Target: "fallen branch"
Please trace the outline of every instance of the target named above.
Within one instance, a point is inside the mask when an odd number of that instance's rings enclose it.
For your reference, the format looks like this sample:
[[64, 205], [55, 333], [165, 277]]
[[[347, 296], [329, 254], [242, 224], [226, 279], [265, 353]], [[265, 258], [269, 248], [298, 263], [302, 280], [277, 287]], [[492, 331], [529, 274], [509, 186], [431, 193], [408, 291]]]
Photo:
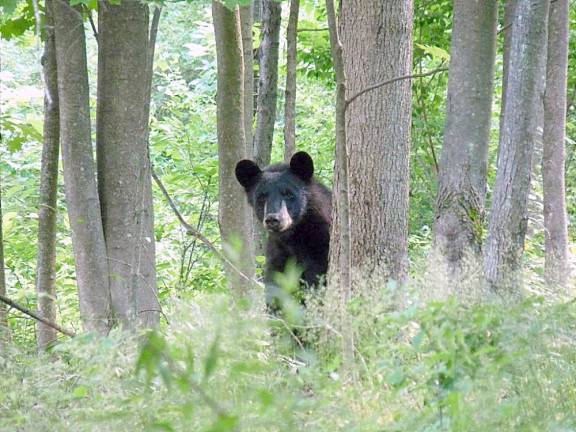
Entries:
[[350, 104], [356, 99], [364, 94], [368, 92], [389, 84], [395, 83], [395, 82], [408, 79], [421, 78], [437, 74], [441, 72], [448, 71], [448, 68], [439, 68], [425, 73], [408, 75], [397, 77], [384, 81], [371, 85], [361, 90], [346, 100], [345, 105], [346, 110]]
[[262, 286], [262, 284], [256, 280], [248, 276], [239, 269], [207, 238], [195, 228], [186, 221], [180, 212], [160, 179], [152, 169], [152, 176], [158, 186], [175, 214], [177, 218], [188, 234], [194, 236], [207, 246], [221, 261], [227, 265], [245, 280], [258, 286]]
[[16, 309], [34, 319], [50, 327], [67, 336], [71, 337], [75, 337], [77, 335], [72, 331], [64, 328], [42, 317], [35, 312], [28, 309], [22, 306], [10, 299], [0, 294], [0, 301], [15, 309]]

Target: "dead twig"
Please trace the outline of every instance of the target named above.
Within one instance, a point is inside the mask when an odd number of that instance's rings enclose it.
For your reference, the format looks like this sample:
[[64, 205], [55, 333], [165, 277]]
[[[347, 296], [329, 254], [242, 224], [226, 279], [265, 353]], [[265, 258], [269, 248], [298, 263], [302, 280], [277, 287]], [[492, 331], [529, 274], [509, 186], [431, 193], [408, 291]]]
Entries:
[[345, 105], [346, 108], [356, 99], [364, 94], [368, 92], [379, 88], [386, 85], [394, 83], [398, 81], [417, 78], [421, 78], [437, 74], [443, 72], [448, 71], [448, 68], [440, 68], [424, 73], [418, 74], [414, 74], [402, 76], [397, 77], [374, 84], [367, 87], [361, 90], [346, 100]]
[[262, 286], [262, 284], [244, 273], [233, 264], [211, 241], [185, 220], [163, 184], [153, 169], [151, 172], [153, 178], [160, 189], [177, 218], [188, 234], [193, 236], [203, 243], [224, 263], [245, 280], [257, 286]]
[[34, 319], [50, 327], [67, 336], [71, 337], [75, 337], [77, 335], [72, 331], [64, 328], [42, 317], [35, 312], [29, 309], [2, 295], [0, 295], [0, 301], [15, 309], [16, 309]]

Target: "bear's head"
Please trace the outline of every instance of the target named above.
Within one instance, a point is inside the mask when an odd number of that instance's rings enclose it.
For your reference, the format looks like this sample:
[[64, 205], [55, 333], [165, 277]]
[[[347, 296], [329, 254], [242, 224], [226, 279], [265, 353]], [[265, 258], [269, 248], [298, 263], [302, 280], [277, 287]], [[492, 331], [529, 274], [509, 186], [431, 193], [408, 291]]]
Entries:
[[305, 152], [298, 152], [293, 155], [289, 164], [281, 164], [271, 165], [261, 170], [255, 162], [248, 160], [239, 161], [235, 170], [237, 179], [246, 191], [249, 203], [253, 208], [258, 218], [270, 232], [283, 233], [296, 226], [302, 219], [307, 211], [308, 199], [308, 187], [313, 179], [314, 167], [311, 157]]

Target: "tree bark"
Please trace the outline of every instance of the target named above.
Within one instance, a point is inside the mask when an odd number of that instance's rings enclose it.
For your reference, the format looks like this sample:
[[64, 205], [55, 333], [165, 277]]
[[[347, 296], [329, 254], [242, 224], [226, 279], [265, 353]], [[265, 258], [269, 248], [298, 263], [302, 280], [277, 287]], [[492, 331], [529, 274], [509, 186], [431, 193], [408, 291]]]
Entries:
[[148, 153], [148, 103], [149, 19], [148, 6], [136, 0], [124, 0], [118, 5], [101, 1], [98, 15], [99, 29], [97, 132], [98, 182], [103, 224], [110, 272], [110, 289], [114, 319], [125, 328], [152, 327], [158, 323], [160, 309], [156, 285], [154, 220], [150, 168]]
[[284, 158], [287, 163], [296, 151], [296, 96], [297, 90], [296, 81], [297, 77], [296, 73], [297, 59], [297, 33], [299, 9], [300, 0], [290, 0], [290, 11], [286, 37], [287, 41], [287, 51], [285, 101], [284, 142], [285, 140], [284, 153]]
[[439, 176], [435, 228], [435, 245], [446, 260], [450, 271], [454, 275], [462, 268], [463, 260], [471, 253], [478, 257], [481, 250], [485, 207], [487, 172], [494, 80], [498, 4], [496, 0], [473, 1], [467, 0], [455, 0], [447, 105], [447, 114]]
[[[6, 284], [5, 271], [4, 250], [3, 235], [2, 212], [2, 203], [1, 196], [2, 198], [1, 175], [0, 177], [0, 295], [6, 296]], [[1, 352], [4, 342], [10, 339], [10, 334], [7, 317], [7, 309], [6, 305], [2, 303], [0, 306], [0, 350]]]
[[336, 133], [335, 186], [334, 192], [335, 204], [333, 208], [333, 222], [331, 236], [331, 244], [337, 243], [339, 254], [330, 254], [328, 281], [332, 289], [338, 288], [337, 294], [340, 300], [340, 328], [342, 336], [342, 347], [344, 371], [348, 374], [349, 378], [354, 378], [354, 336], [348, 313], [348, 307], [352, 294], [351, 265], [352, 267], [349, 186], [349, 180], [346, 126], [346, 88], [347, 84], [343, 48], [340, 38], [334, 4], [334, 0], [326, 0], [326, 6], [332, 56], [336, 78], [336, 116], [335, 123]]
[[[236, 180], [234, 171], [237, 162], [246, 157], [244, 126], [244, 76], [239, 8], [229, 9], [218, 1], [212, 1], [212, 10], [216, 42], [217, 62], [217, 125], [219, 160], [219, 223], [222, 240], [225, 247], [234, 244], [235, 239], [240, 241], [242, 249], [235, 263], [243, 273], [251, 277], [254, 273], [254, 261], [251, 231], [251, 213], [244, 192]], [[246, 293], [250, 284], [229, 267], [225, 266], [230, 288], [241, 293]]]
[[259, 73], [256, 128], [254, 136], [254, 150], [256, 163], [261, 167], [267, 166], [270, 162], [276, 112], [278, 76], [279, 41], [281, 17], [281, 3], [274, 0], [263, 0], [262, 38], [260, 46], [259, 65]]
[[242, 42], [244, 69], [244, 127], [246, 147], [246, 156], [248, 160], [254, 158], [253, 135], [254, 105], [254, 79], [253, 36], [252, 30], [253, 22], [251, 6], [241, 6], [240, 11]]
[[[40, 175], [38, 247], [36, 274], [36, 290], [38, 297], [38, 310], [41, 316], [51, 322], [56, 322], [56, 272], [55, 268], [56, 248], [56, 229], [58, 172], [59, 154], [60, 125], [56, 55], [55, 46], [54, 24], [52, 10], [53, 0], [47, 0], [45, 4], [45, 41], [42, 59], [45, 90], [44, 101], [44, 137]], [[37, 343], [39, 351], [44, 351], [57, 340], [57, 333], [54, 328], [39, 322], [37, 334]]]
[[58, 92], [60, 107], [60, 127], [65, 189], [75, 257], [81, 316], [86, 330], [107, 333], [109, 329], [109, 318], [111, 310], [108, 264], [95, 173], [96, 169], [92, 152], [90, 120], [89, 93], [84, 27], [82, 14], [78, 9], [70, 7], [67, 1], [56, 1], [53, 5], [55, 29], [58, 84]]
[[513, 25], [516, 17], [516, 5], [518, 0], [506, 0], [504, 14], [505, 12], [503, 30], [504, 34], [503, 57], [502, 87], [501, 100], [500, 123], [500, 130], [504, 129], [502, 125], [506, 102], [506, 94], [510, 63], [510, 55]]
[[[377, 270], [381, 279], [405, 280], [408, 268], [407, 244], [408, 224], [409, 159], [411, 122], [411, 80], [402, 80], [365, 93], [348, 105], [346, 115], [346, 127], [350, 184], [350, 206], [352, 267], [363, 273], [372, 273]], [[412, 68], [412, 28], [413, 6], [411, 0], [405, 0], [378, 4], [368, 0], [353, 0], [342, 4], [342, 40], [344, 52], [348, 54], [344, 58], [348, 98], [372, 84], [400, 76], [410, 75]], [[337, 239], [331, 246], [331, 262], [338, 262], [341, 246]], [[340, 187], [341, 178], [336, 178], [336, 190]]]
[[490, 287], [494, 290], [508, 289], [513, 293], [517, 292], [522, 261], [527, 222], [527, 205], [530, 186], [531, 162], [534, 145], [537, 106], [541, 89], [544, 60], [541, 54], [545, 48], [546, 38], [546, 27], [549, 5], [549, 0], [518, 0], [516, 8], [516, 18], [513, 23], [505, 110], [500, 137], [498, 168], [493, 198], [490, 223], [484, 258], [485, 276]]
[[544, 102], [543, 162], [542, 167], [544, 202], [545, 250], [545, 276], [548, 283], [567, 285], [569, 271], [568, 256], [568, 240], [567, 217], [565, 190], [565, 140], [568, 56], [569, 24], [569, 7], [568, 0], [557, 0], [551, 3], [548, 28], [548, 49], [546, 75], [546, 86]]

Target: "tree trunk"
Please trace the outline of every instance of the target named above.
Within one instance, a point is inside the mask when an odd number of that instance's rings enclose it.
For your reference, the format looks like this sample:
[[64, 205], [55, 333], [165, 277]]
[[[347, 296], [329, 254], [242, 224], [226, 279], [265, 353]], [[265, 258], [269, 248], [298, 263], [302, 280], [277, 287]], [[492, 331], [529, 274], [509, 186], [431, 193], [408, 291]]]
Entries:
[[60, 127], [65, 189], [75, 257], [81, 316], [86, 330], [107, 333], [109, 329], [109, 320], [111, 309], [108, 266], [97, 185], [95, 175], [95, 166], [92, 149], [90, 121], [89, 90], [86, 56], [85, 37], [82, 14], [79, 10], [70, 6], [67, 1], [58, 1], [53, 4], [55, 28], [59, 104], [60, 102]]
[[110, 288], [114, 320], [126, 328], [155, 326], [158, 322], [160, 306], [157, 297], [155, 262], [155, 251], [154, 220], [150, 168], [148, 153], [148, 85], [149, 19], [148, 6], [136, 0], [124, 0], [118, 5], [101, 1], [99, 11], [99, 36], [97, 134], [98, 182], [103, 224], [110, 272]]
[[545, 48], [546, 38], [546, 27], [549, 4], [549, 0], [518, 0], [516, 8], [516, 18], [513, 23], [505, 110], [500, 138], [498, 169], [493, 198], [489, 230], [484, 256], [485, 276], [491, 288], [495, 290], [508, 288], [514, 293], [518, 285], [522, 261], [527, 222], [527, 205], [530, 186], [531, 162], [534, 143], [537, 108], [541, 88], [544, 60], [541, 54]]
[[253, 137], [254, 93], [253, 38], [252, 28], [253, 23], [251, 6], [240, 6], [240, 12], [241, 26], [244, 69], [244, 127], [246, 147], [246, 158], [251, 160], [254, 156]]
[[[2, 195], [1, 190], [1, 175], [0, 178], [0, 295], [6, 296], [6, 282], [5, 273], [4, 250], [3, 235], [2, 212], [2, 204], [1, 199]], [[10, 339], [10, 335], [7, 317], [7, 308], [4, 303], [0, 302], [0, 352], [2, 351], [3, 343]]]
[[339, 254], [331, 254], [330, 259], [328, 280], [332, 290], [337, 289], [336, 293], [340, 300], [340, 327], [342, 338], [343, 368], [349, 378], [355, 379], [354, 358], [354, 339], [353, 328], [350, 322], [348, 311], [349, 302], [352, 296], [351, 265], [351, 238], [350, 215], [348, 159], [346, 128], [346, 91], [347, 81], [344, 62], [343, 47], [340, 38], [334, 4], [334, 0], [326, 0], [326, 6], [332, 56], [336, 78], [337, 89], [336, 94], [336, 117], [335, 121], [336, 137], [335, 186], [334, 194], [335, 202], [333, 209], [333, 222], [331, 236], [331, 244], [337, 243]]
[[544, 201], [545, 251], [545, 273], [546, 279], [549, 283], [566, 285], [569, 271], [568, 258], [568, 240], [567, 215], [565, 193], [565, 145], [568, 51], [569, 29], [569, 9], [568, 0], [557, 0], [551, 3], [548, 30], [548, 48], [544, 105], [545, 114], [543, 144], [543, 162], [542, 166]]
[[506, 93], [510, 62], [510, 52], [511, 46], [513, 25], [516, 18], [516, 13], [515, 15], [517, 0], [506, 0], [505, 7], [504, 25], [503, 29], [504, 35], [503, 58], [502, 86], [500, 120], [500, 130], [504, 130], [502, 125], [506, 102]]
[[[352, 268], [369, 274], [376, 270], [380, 279], [406, 280], [408, 266], [407, 244], [408, 224], [409, 159], [411, 122], [411, 80], [401, 80], [392, 84], [375, 89], [364, 94], [348, 105], [346, 115], [346, 127], [350, 184], [350, 210], [352, 253]], [[342, 39], [345, 55], [344, 59], [347, 82], [347, 98], [375, 83], [389, 79], [410, 74], [412, 69], [412, 30], [413, 6], [411, 0], [377, 3], [367, 0], [353, 0], [342, 5]], [[331, 245], [331, 262], [338, 262], [337, 255], [342, 252], [336, 236], [336, 244]]]
[[299, 8], [299, 0], [290, 0], [290, 12], [286, 36], [287, 42], [287, 52], [285, 100], [285, 111], [284, 138], [285, 142], [284, 151], [284, 158], [287, 163], [296, 150], [296, 94], [297, 90], [296, 81], [297, 77], [296, 73], [297, 59], [297, 32]]
[[435, 243], [442, 256], [446, 259], [450, 271], [454, 274], [462, 268], [464, 258], [471, 252], [476, 256], [480, 255], [485, 207], [487, 172], [494, 80], [498, 2], [494, 0], [475, 1], [465, 0], [455, 0], [450, 71], [448, 88], [447, 113], [439, 177], [435, 227]]
[[[239, 8], [229, 9], [218, 1], [213, 1], [212, 10], [216, 42], [218, 75], [217, 82], [217, 125], [219, 160], [219, 222], [221, 235], [224, 246], [233, 245], [236, 239], [240, 241], [242, 249], [235, 263], [243, 273], [250, 276], [254, 275], [254, 260], [251, 233], [251, 213], [244, 192], [235, 177], [235, 164], [246, 157], [244, 126], [244, 95], [242, 46]], [[231, 289], [245, 293], [249, 287], [248, 283], [226, 265], [226, 272]]]
[[[45, 10], [45, 42], [42, 60], [45, 89], [44, 102], [44, 137], [40, 176], [38, 246], [36, 277], [36, 290], [38, 297], [38, 310], [40, 315], [51, 322], [56, 322], [56, 272], [55, 268], [56, 248], [56, 231], [58, 170], [59, 156], [60, 125], [56, 55], [55, 49], [54, 26], [52, 11], [52, 0], [47, 0]], [[57, 333], [55, 329], [44, 324], [38, 322], [37, 343], [39, 351], [44, 351], [57, 340]]]
[[254, 138], [255, 161], [261, 167], [268, 165], [270, 161], [276, 115], [278, 70], [280, 23], [281, 23], [281, 3], [274, 0], [263, 0], [262, 38], [260, 46], [259, 65], [259, 73], [256, 128]]

